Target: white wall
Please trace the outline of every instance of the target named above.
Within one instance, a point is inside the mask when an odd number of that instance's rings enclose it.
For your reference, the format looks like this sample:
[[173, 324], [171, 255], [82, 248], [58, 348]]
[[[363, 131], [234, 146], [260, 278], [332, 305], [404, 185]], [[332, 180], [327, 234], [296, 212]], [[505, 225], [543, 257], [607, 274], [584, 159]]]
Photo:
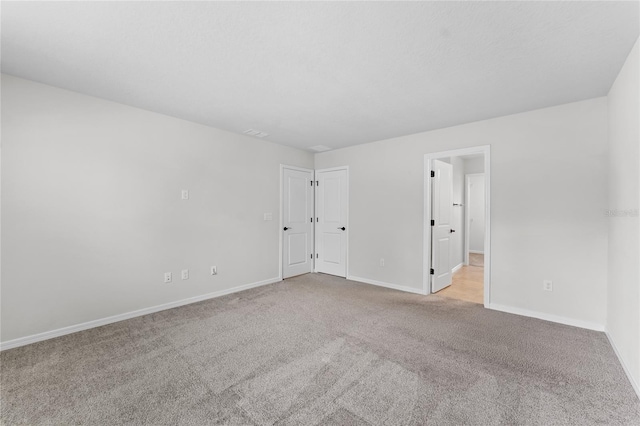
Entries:
[[[603, 327], [606, 319], [607, 223], [603, 213], [607, 203], [606, 182], [607, 156], [607, 101], [605, 97], [574, 103], [317, 154], [315, 160], [316, 168], [350, 165], [350, 214], [349, 275], [418, 289], [422, 289], [423, 170], [424, 154], [480, 145], [491, 145], [492, 251], [491, 303], [563, 318], [586, 326]], [[554, 280], [554, 292], [546, 292], [541, 289], [544, 278]], [[385, 268], [377, 266], [377, 258], [386, 258]], [[381, 236], [372, 241], [368, 236], [374, 234]]]
[[484, 253], [485, 231], [485, 222], [486, 218], [485, 209], [485, 182], [484, 175], [477, 175], [473, 176], [469, 176], [469, 192], [467, 198], [470, 225], [468, 230], [469, 236], [469, 252]]
[[471, 174], [484, 173], [484, 156], [472, 158], [465, 158], [464, 162], [465, 174]]
[[[313, 167], [312, 154], [127, 106], [4, 75], [2, 81], [2, 342], [156, 305], [276, 278], [279, 272], [279, 164]], [[173, 284], [163, 284], [163, 272], [173, 271]], [[179, 271], [188, 267], [191, 279], [181, 282]], [[190, 189], [190, 200], [180, 200], [180, 189]], [[209, 266], [218, 265], [219, 276], [209, 276]], [[274, 221], [263, 221], [264, 212], [272, 212]]]
[[[477, 156], [477, 155], [470, 158], [464, 158], [463, 166], [465, 175], [470, 174], [479, 174], [484, 173], [484, 155]], [[484, 251], [484, 211], [482, 214], [482, 223], [477, 222], [474, 224], [476, 229], [479, 225], [483, 231], [480, 235], [478, 232], [475, 233], [474, 238], [470, 238], [470, 249], [481, 252]], [[466, 184], [465, 182], [464, 193], [465, 205], [467, 201], [467, 191]], [[481, 199], [482, 209], [484, 206], [484, 198]], [[468, 231], [469, 230], [465, 229], [465, 238]], [[466, 228], [466, 216], [465, 218], [465, 228]], [[465, 255], [463, 246], [463, 256]], [[467, 205], [465, 209], [470, 208]]]
[[608, 207], [614, 215], [608, 218], [609, 239], [608, 302], [607, 330], [627, 369], [635, 382], [636, 390], [640, 394], [640, 261], [639, 236], [640, 232], [638, 213], [640, 193], [639, 153], [640, 137], [640, 113], [639, 102], [640, 94], [639, 41], [634, 46], [608, 95], [609, 111], [609, 202]]
[[[458, 206], [452, 206], [453, 225], [456, 232], [452, 236], [452, 258], [453, 262], [451, 266], [456, 267], [464, 262], [464, 240], [465, 224], [464, 207]], [[465, 194], [465, 179], [464, 160], [459, 157], [450, 157], [450, 163], [452, 164], [453, 172], [452, 178], [453, 184], [453, 204], [464, 204]]]

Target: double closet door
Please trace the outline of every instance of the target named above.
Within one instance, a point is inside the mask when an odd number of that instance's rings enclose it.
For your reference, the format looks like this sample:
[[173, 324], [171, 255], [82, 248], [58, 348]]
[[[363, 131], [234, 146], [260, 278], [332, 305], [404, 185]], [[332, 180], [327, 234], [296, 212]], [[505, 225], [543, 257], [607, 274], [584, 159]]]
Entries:
[[283, 167], [283, 229], [283, 278], [304, 274], [314, 271], [344, 277], [347, 271], [348, 222], [348, 168], [335, 168], [316, 171], [291, 167]]

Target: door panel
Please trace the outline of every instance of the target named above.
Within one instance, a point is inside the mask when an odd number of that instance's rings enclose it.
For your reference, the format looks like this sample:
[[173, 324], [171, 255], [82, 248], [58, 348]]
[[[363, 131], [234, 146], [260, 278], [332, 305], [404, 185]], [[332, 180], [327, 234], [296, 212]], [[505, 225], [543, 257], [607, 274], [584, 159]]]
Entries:
[[452, 167], [450, 164], [437, 160], [433, 160], [434, 177], [431, 179], [432, 183], [432, 219], [434, 223], [432, 227], [432, 257], [431, 266], [434, 270], [432, 277], [432, 292], [436, 292], [450, 285], [452, 281], [451, 248], [451, 233], [454, 231], [452, 225], [452, 205], [453, 194]]
[[307, 203], [306, 204], [308, 186], [309, 187], [310, 176], [307, 176], [303, 173], [297, 173], [295, 176], [289, 173], [288, 180], [288, 207], [285, 211], [287, 215], [287, 219], [290, 224], [299, 224], [308, 220]]
[[348, 174], [347, 169], [316, 170], [316, 242], [316, 271], [339, 276], [346, 277], [346, 262], [348, 239], [348, 228], [347, 224], [348, 214]]
[[288, 242], [288, 265], [292, 266], [299, 265], [303, 263], [308, 262], [311, 257], [307, 249], [309, 245], [307, 235], [303, 233], [298, 233], [296, 234], [287, 234]]
[[342, 221], [341, 208], [341, 187], [340, 189], [341, 181], [340, 176], [332, 177], [327, 176], [323, 181], [323, 193], [324, 197], [323, 210], [324, 221], [327, 223], [333, 223], [338, 224]]
[[313, 213], [313, 188], [311, 184], [313, 179], [313, 172], [309, 170], [290, 169], [285, 167], [283, 171], [283, 230], [283, 278], [311, 272], [313, 268], [313, 225], [312, 221]]
[[437, 248], [436, 249], [440, 254], [438, 261], [438, 265], [435, 269], [439, 273], [438, 278], [445, 274], [449, 273], [450, 259], [450, 238], [444, 238], [438, 240]]
[[323, 252], [326, 254], [323, 258], [325, 262], [336, 264], [340, 264], [341, 260], [340, 253], [341, 255], [342, 235], [337, 233], [324, 232], [323, 235]]

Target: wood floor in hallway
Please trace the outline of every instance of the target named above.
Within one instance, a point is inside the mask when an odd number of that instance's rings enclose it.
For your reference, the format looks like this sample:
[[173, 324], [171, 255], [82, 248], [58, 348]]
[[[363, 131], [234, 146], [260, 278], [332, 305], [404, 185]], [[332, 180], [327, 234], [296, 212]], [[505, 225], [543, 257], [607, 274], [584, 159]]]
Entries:
[[484, 304], [484, 289], [483, 282], [484, 268], [480, 266], [465, 265], [453, 275], [452, 281], [452, 285], [444, 289], [436, 294], [442, 296], [475, 303]]

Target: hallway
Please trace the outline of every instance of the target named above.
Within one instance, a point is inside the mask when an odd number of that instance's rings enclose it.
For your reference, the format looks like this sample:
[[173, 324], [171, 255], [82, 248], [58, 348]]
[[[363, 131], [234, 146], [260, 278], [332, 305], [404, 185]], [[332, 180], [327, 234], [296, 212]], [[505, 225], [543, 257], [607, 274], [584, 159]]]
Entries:
[[453, 275], [452, 284], [446, 288], [437, 293], [438, 295], [479, 304], [484, 304], [484, 288], [483, 284], [484, 266], [484, 256], [481, 254], [469, 254], [469, 266], [465, 265]]

